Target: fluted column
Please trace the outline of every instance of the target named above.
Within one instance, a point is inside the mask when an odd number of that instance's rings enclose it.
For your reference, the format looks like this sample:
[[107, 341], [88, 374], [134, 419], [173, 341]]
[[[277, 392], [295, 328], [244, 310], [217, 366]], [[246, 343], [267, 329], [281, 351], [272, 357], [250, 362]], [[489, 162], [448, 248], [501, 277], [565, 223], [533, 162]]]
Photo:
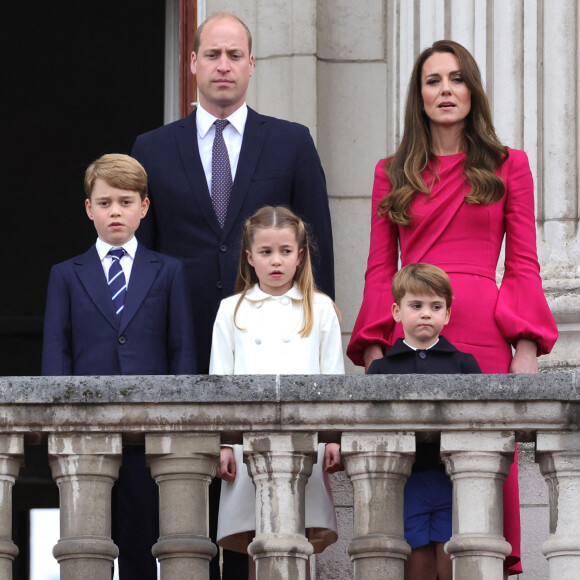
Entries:
[[219, 454], [220, 434], [190, 433], [170, 434], [146, 434], [146, 453], [151, 472], [159, 487], [160, 535], [158, 542], [153, 546], [153, 554], [159, 561], [163, 580], [182, 580], [187, 578], [203, 580], [209, 578], [209, 563], [217, 551], [209, 538], [208, 487], [215, 474]]
[[47, 440], [52, 474], [59, 488], [60, 500], [60, 539], [53, 549], [53, 554], [59, 563], [61, 580], [76, 580], [83, 578], [94, 580], [110, 580], [114, 560], [118, 554], [118, 549], [111, 539], [111, 489], [117, 477], [121, 461], [122, 446], [121, 435], [83, 434], [51, 434]]
[[256, 487], [256, 535], [248, 550], [256, 562], [256, 580], [305, 580], [307, 559], [313, 553], [313, 548], [305, 536], [305, 487], [316, 457], [317, 447], [317, 433], [268, 433], [245, 433], [243, 440], [245, 459], [250, 474]]
[[549, 580], [577, 580], [580, 568], [580, 433], [539, 432], [537, 436], [536, 451], [536, 459], [549, 487], [550, 517], [550, 537], [543, 545], [542, 550], [549, 563]]
[[403, 578], [404, 563], [411, 550], [404, 538], [404, 487], [412, 467], [415, 449], [415, 438], [413, 433], [359, 433], [354, 432], [342, 434], [341, 451], [347, 474], [352, 482], [354, 495], [354, 523], [353, 538], [348, 549], [354, 568], [354, 576], [356, 580], [399, 580]]
[[14, 559], [18, 554], [18, 549], [11, 539], [12, 533], [12, 488], [18, 475], [22, 461], [24, 450], [23, 435], [0, 435], [0, 580], [12, 580], [12, 564]]
[[462, 580], [481, 578], [488, 580], [502, 580], [504, 560], [511, 551], [510, 544], [503, 538], [503, 484], [513, 461], [515, 438], [513, 434], [504, 432], [469, 431], [465, 432], [444, 432], [441, 436], [441, 454], [453, 484], [453, 535], [445, 547], [452, 560], [453, 568], [453, 577]]

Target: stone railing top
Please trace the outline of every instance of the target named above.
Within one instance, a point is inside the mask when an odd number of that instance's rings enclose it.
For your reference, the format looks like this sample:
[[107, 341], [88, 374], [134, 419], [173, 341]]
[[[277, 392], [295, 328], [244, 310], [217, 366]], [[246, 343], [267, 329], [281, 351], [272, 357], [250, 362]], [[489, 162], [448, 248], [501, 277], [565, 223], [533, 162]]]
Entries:
[[48, 433], [81, 432], [122, 433], [128, 442], [142, 442], [144, 433], [167, 432], [219, 432], [224, 442], [239, 442], [244, 431], [317, 431], [321, 441], [339, 440], [340, 434], [349, 431], [405, 431], [425, 432], [468, 430], [514, 430], [519, 441], [533, 440], [537, 431], [576, 431], [580, 429], [580, 387], [576, 374], [556, 373], [533, 375], [329, 375], [168, 376], [38, 377], [0, 377], [0, 433], [24, 433], [29, 441], [42, 441]]
[[324, 401], [329, 403], [363, 401], [551, 401], [580, 402], [580, 377], [574, 373], [543, 373], [534, 375], [493, 374], [483, 375], [267, 375], [213, 376], [204, 375], [182, 376], [151, 376], [0, 377], [0, 402], [5, 405], [20, 404], [62, 404], [233, 403], [296, 402], [312, 403]]

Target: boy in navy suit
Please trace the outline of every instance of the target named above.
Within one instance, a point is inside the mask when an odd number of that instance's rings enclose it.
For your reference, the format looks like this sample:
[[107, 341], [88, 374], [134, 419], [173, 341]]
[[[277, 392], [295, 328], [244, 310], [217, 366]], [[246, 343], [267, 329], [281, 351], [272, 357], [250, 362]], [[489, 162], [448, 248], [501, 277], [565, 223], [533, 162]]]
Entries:
[[[482, 373], [474, 355], [460, 352], [439, 333], [449, 321], [453, 296], [450, 280], [446, 273], [438, 267], [428, 264], [418, 263], [405, 266], [393, 277], [392, 292], [395, 301], [392, 306], [394, 321], [402, 323], [405, 339], [399, 338], [383, 358], [372, 361], [367, 374], [445, 374]], [[444, 543], [450, 539], [452, 532], [452, 486], [439, 456], [440, 439], [417, 443], [415, 462], [405, 488], [404, 504], [405, 520], [405, 537], [412, 549], [405, 565], [405, 579], [424, 580], [436, 577], [440, 580], [452, 580], [452, 568], [450, 558], [444, 551]]]
[[[193, 321], [189, 297], [181, 264], [178, 260], [150, 251], [136, 241], [135, 232], [148, 211], [147, 174], [139, 162], [127, 155], [109, 154], [101, 157], [88, 167], [85, 177], [86, 210], [98, 233], [97, 242], [86, 253], [54, 266], [50, 273], [45, 316], [42, 367], [42, 375], [104, 375], [195, 374], [197, 370]], [[158, 490], [146, 464], [143, 446], [125, 445], [123, 449], [123, 463], [113, 490], [113, 537], [119, 548], [119, 567], [122, 580], [157, 580], [157, 566], [150, 549], [158, 537]]]

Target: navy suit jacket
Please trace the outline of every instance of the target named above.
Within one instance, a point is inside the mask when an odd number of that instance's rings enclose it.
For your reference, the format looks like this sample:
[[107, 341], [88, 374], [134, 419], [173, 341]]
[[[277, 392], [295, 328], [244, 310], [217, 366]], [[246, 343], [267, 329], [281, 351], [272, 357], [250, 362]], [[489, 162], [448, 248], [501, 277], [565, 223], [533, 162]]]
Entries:
[[198, 354], [197, 361], [200, 372], [208, 372], [213, 323], [221, 300], [233, 294], [240, 256], [240, 245], [243, 226], [246, 219], [263, 205], [284, 205], [290, 207], [310, 225], [317, 248], [313, 261], [317, 287], [334, 298], [334, 275], [332, 234], [325, 178], [315, 146], [307, 128], [299, 124], [261, 115], [249, 109], [225, 226], [221, 230], [214, 211], [198, 148], [195, 111], [186, 118], [139, 136], [131, 154], [143, 164], [148, 174], [151, 207], [139, 230], [139, 240], [152, 249], [178, 258], [184, 263], [195, 318]]
[[99, 375], [196, 374], [194, 326], [181, 263], [177, 260], [155, 253], [138, 244], [126, 295], [124, 309], [120, 318], [115, 314], [108, 284], [95, 245], [84, 254], [54, 266], [50, 274], [45, 315], [42, 366], [42, 375]]

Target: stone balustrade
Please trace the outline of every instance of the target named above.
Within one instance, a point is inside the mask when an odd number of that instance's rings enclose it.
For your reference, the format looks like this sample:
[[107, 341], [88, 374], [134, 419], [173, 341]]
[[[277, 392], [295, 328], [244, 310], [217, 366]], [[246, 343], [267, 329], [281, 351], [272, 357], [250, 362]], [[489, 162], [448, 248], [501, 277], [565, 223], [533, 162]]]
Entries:
[[208, 539], [207, 503], [209, 482], [214, 475], [220, 442], [243, 442], [248, 466], [257, 488], [257, 532], [249, 550], [256, 560], [257, 579], [298, 580], [306, 578], [306, 563], [312, 548], [304, 536], [304, 488], [319, 442], [341, 442], [344, 462], [354, 490], [354, 527], [349, 549], [356, 579], [402, 580], [404, 560], [410, 549], [403, 537], [403, 489], [413, 461], [416, 439], [441, 432], [441, 454], [454, 485], [453, 537], [445, 547], [452, 557], [455, 580], [502, 580], [503, 561], [510, 549], [502, 534], [502, 484], [512, 460], [515, 442], [536, 441], [536, 456], [550, 492], [550, 534], [543, 547], [552, 580], [576, 580], [580, 564], [580, 390], [575, 374], [545, 374], [537, 375], [463, 375], [167, 377], [0, 377], [0, 580], [12, 579], [12, 561], [19, 551], [11, 539], [11, 492], [22, 460], [24, 445], [48, 440], [51, 469], [60, 491], [61, 537], [53, 552], [60, 564], [62, 579], [110, 580], [111, 564], [118, 550], [110, 538], [110, 491], [119, 469], [122, 443], [144, 443], [152, 474], [160, 488], [160, 536], [152, 551], [160, 561], [162, 580], [207, 579], [208, 563], [216, 550]]

